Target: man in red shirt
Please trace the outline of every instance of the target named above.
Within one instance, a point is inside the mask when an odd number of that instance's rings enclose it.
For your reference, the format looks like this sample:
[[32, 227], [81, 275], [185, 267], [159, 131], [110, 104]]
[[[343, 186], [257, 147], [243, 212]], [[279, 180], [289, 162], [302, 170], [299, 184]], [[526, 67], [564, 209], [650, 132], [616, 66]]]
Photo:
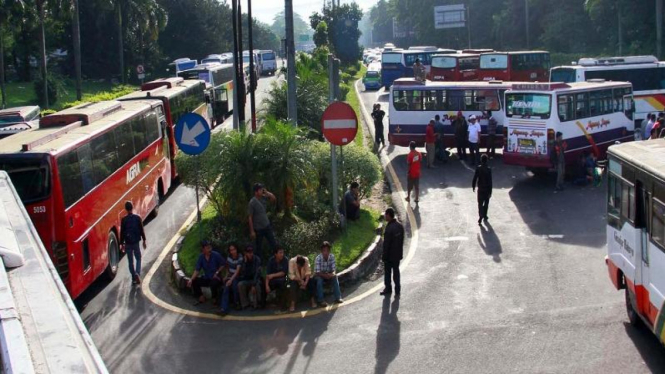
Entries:
[[422, 157], [420, 153], [416, 150], [416, 144], [413, 140], [410, 143], [410, 152], [407, 157], [408, 172], [407, 179], [407, 187], [408, 193], [405, 201], [410, 202], [411, 191], [415, 188], [415, 201], [417, 205], [419, 198], [419, 180], [421, 172], [421, 165]]
[[426, 133], [425, 140], [426, 144], [427, 162], [427, 168], [433, 168], [434, 166], [435, 152], [436, 136], [434, 128], [435, 122], [432, 118], [426, 128]]

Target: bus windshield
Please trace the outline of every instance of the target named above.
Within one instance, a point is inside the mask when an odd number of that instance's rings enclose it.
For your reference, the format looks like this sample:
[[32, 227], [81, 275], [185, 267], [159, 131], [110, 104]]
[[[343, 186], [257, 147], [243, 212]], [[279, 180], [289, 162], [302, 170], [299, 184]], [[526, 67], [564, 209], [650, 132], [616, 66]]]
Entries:
[[368, 78], [379, 78], [380, 76], [379, 72], [375, 71], [367, 71], [365, 76]]
[[515, 93], [515, 94], [506, 94], [506, 115], [509, 117], [515, 116], [526, 117], [538, 117], [542, 119], [548, 119], [551, 111], [551, 95], [547, 94]]
[[390, 63], [401, 63], [402, 59], [402, 55], [398, 53], [384, 53], [382, 56], [382, 62], [383, 64]]
[[265, 60], [275, 60], [275, 54], [271, 52], [272, 53], [266, 53], [262, 54], [262, 59]]
[[0, 116], [0, 125], [11, 124], [22, 122], [24, 121], [22, 117], [18, 116]]
[[489, 54], [487, 55], [481, 55], [480, 60], [480, 69], [506, 69], [508, 66], [508, 56], [499, 54]]
[[0, 169], [4, 170], [8, 173], [17, 192], [24, 203], [36, 202], [45, 198], [49, 195], [50, 185], [49, 171], [47, 163], [41, 161], [40, 159], [32, 157], [28, 158], [4, 157], [0, 161]]
[[576, 74], [574, 69], [566, 68], [555, 68], [551, 70], [551, 75], [550, 82], [557, 82], [570, 83], [576, 81]]
[[432, 67], [435, 68], [455, 68], [457, 65], [457, 59], [454, 57], [434, 57], [432, 60]]

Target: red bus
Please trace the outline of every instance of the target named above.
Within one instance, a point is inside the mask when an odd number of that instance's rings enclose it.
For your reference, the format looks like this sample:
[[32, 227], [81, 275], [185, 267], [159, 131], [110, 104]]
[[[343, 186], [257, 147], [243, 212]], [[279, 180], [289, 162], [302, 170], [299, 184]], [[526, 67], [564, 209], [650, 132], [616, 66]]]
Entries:
[[480, 58], [479, 79], [487, 81], [499, 80], [506, 81], [532, 81], [549, 82], [550, 58], [550, 54], [546, 51], [520, 51], [518, 52], [499, 52], [481, 53]]
[[194, 112], [199, 114], [205, 118], [211, 123], [208, 111], [209, 107], [205, 97], [205, 83], [200, 80], [184, 80], [183, 78], [173, 77], [147, 82], [142, 85], [142, 91], [137, 91], [115, 99], [120, 101], [141, 100], [153, 100], [160, 101], [163, 105], [167, 123], [166, 134], [168, 138], [168, 152], [171, 165], [171, 182], [179, 175], [175, 166], [175, 158], [178, 150], [176, 143], [174, 130], [178, 119], [185, 113]]
[[85, 103], [41, 119], [39, 129], [19, 133], [0, 141], [0, 169], [7, 171], [60, 275], [72, 298], [76, 298], [96, 279], [104, 273], [111, 279], [116, 275], [120, 257], [118, 236], [121, 218], [125, 215], [124, 204], [128, 200], [134, 203], [135, 213], [144, 218], [151, 212], [157, 213], [160, 199], [170, 186], [170, 165], [167, 152], [166, 121], [162, 104], [155, 100], [142, 101]]
[[478, 71], [480, 58], [480, 54], [465, 54], [435, 55], [432, 58], [432, 62], [429, 79], [435, 81], [473, 81], [478, 80]]

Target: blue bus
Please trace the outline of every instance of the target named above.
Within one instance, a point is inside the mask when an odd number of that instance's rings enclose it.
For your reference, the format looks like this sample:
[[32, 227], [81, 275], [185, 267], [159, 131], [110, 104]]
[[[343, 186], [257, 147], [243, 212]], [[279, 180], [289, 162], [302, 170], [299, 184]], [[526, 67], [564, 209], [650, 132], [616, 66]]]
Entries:
[[434, 47], [413, 47], [408, 50], [392, 50], [383, 52], [381, 62], [381, 85], [387, 88], [390, 87], [395, 80], [404, 77], [413, 77], [413, 65], [418, 58], [426, 69], [429, 77], [429, 73], [431, 66], [432, 56], [436, 54], [454, 54], [458, 51], [449, 49], [441, 49]]

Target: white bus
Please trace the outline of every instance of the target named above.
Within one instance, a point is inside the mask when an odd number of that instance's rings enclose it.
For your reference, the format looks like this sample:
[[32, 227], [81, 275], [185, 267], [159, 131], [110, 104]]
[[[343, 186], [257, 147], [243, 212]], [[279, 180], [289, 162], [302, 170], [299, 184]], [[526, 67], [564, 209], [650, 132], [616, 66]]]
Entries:
[[662, 164], [665, 157], [665, 139], [656, 139], [642, 142], [633, 142], [611, 146], [608, 151], [609, 167], [607, 205], [607, 252], [606, 262], [611, 280], [616, 289], [625, 289], [625, 297], [627, 313], [631, 324], [636, 325], [641, 321], [654, 332], [661, 342], [665, 343], [665, 169]]
[[632, 88], [630, 82], [606, 82], [602, 80], [574, 83], [535, 83], [515, 84], [512, 89], [505, 93], [505, 121], [504, 134], [506, 141], [502, 160], [507, 164], [524, 166], [536, 173], [546, 172], [551, 166], [550, 156], [555, 138], [555, 134], [559, 131], [563, 134], [566, 164], [577, 163], [584, 151], [595, 154], [600, 160], [604, 158], [608, 147], [618, 141], [623, 142], [633, 140], [634, 134]]
[[614, 81], [626, 81], [632, 83], [634, 92], [635, 108], [634, 119], [638, 127], [648, 113], [660, 112], [665, 110], [665, 62], [660, 62], [655, 56], [629, 56], [625, 57], [617, 57], [596, 59], [592, 58], [581, 58], [576, 65], [555, 67], [551, 69], [550, 82], [582, 82], [592, 79], [602, 79]]
[[455, 147], [454, 131], [451, 121], [451, 117], [456, 116], [459, 111], [468, 119], [472, 114], [479, 118], [482, 131], [480, 147], [484, 147], [488, 119], [487, 111], [491, 111], [498, 124], [496, 146], [503, 144], [503, 133], [500, 126], [504, 123], [504, 117], [502, 100], [504, 92], [510, 88], [512, 83], [499, 81], [487, 82], [435, 82], [427, 81], [423, 83], [411, 78], [402, 78], [395, 81], [390, 91], [389, 108], [389, 132], [388, 139], [391, 144], [399, 146], [408, 146], [411, 140], [420, 145], [424, 145], [426, 125], [438, 114], [444, 124], [444, 147]]

